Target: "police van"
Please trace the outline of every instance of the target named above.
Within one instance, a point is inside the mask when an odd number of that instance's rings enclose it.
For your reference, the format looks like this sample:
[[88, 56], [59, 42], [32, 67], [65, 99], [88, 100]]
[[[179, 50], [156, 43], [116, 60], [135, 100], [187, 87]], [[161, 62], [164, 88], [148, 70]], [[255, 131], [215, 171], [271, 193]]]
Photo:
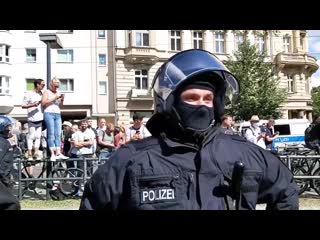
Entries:
[[[305, 142], [304, 141], [304, 134], [305, 130], [310, 124], [309, 119], [279, 119], [275, 120], [275, 124], [273, 127], [273, 132], [280, 132], [277, 138], [273, 140], [272, 145], [272, 149], [281, 149], [286, 147], [292, 145], [300, 147], [304, 147]], [[243, 136], [248, 128], [250, 127], [250, 122], [246, 121], [239, 124], [239, 133]], [[269, 121], [267, 120], [260, 120], [258, 124], [259, 126], [264, 125]]]

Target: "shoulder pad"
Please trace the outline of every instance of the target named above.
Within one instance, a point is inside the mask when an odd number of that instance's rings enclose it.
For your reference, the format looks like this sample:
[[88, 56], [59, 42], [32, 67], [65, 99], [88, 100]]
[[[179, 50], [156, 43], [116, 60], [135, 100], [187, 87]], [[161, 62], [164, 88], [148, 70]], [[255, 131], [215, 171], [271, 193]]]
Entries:
[[153, 137], [148, 137], [141, 140], [136, 141], [132, 141], [129, 143], [127, 145], [132, 152], [133, 150], [133, 152], [141, 150], [149, 146], [159, 144], [158, 141], [158, 139]]
[[236, 134], [229, 136], [233, 139], [231, 140], [246, 142], [247, 140], [243, 137]]

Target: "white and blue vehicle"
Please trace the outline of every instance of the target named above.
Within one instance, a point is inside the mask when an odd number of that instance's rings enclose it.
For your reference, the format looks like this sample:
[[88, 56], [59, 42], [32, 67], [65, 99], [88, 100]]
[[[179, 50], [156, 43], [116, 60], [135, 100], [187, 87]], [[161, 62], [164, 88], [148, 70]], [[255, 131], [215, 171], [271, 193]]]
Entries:
[[[279, 120], [275, 120], [275, 124], [273, 128], [275, 130], [272, 132], [279, 132], [279, 133], [278, 137], [274, 140], [273, 139], [272, 148], [275, 149], [282, 149], [291, 145], [303, 148], [305, 143], [304, 140], [304, 133], [306, 128], [310, 125], [310, 121], [307, 119], [277, 119]], [[250, 125], [250, 123], [251, 122], [248, 121], [240, 123], [238, 132], [239, 131], [243, 137], [246, 130]], [[267, 120], [260, 120], [259, 125], [261, 125], [265, 124], [269, 121]]]
[[279, 136], [275, 139], [273, 141], [272, 145], [273, 149], [279, 149], [287, 147], [285, 146], [295, 145], [300, 147], [304, 147], [305, 142], [304, 141], [304, 133], [306, 129], [310, 124], [310, 121], [307, 119], [278, 119], [280, 120], [275, 120], [274, 131], [275, 132], [279, 131]]

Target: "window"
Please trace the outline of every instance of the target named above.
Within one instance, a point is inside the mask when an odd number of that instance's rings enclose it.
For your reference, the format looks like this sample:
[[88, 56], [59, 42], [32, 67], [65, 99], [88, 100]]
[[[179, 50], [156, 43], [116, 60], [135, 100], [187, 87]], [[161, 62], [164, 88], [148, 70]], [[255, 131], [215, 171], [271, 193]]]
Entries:
[[148, 47], [149, 45], [149, 31], [145, 30], [138, 30], [140, 31], [136, 31], [136, 36], [135, 34], [136, 40], [136, 45], [134, 46], [141, 47]]
[[255, 43], [257, 47], [259, 52], [261, 53], [265, 51], [265, 41], [264, 36], [255, 36]]
[[137, 89], [148, 89], [148, 71], [146, 70], [136, 70], [135, 73], [135, 85]]
[[26, 62], [29, 63], [35, 63], [36, 61], [36, 49], [26, 49]]
[[281, 125], [274, 125], [274, 129], [275, 133], [277, 130], [279, 133], [279, 135], [288, 135], [292, 134], [290, 132], [290, 128], [289, 124], [285, 124]]
[[99, 65], [106, 65], [106, 54], [99, 54]]
[[34, 89], [34, 80], [36, 79], [32, 78], [28, 78], [27, 80], [26, 78], [26, 90], [29, 91]]
[[98, 30], [98, 38], [105, 38], [105, 30]]
[[56, 62], [71, 62], [72, 64], [73, 60], [73, 51], [72, 49], [68, 50], [63, 49], [59, 49], [58, 51], [57, 49], [58, 57], [58, 61]]
[[105, 81], [99, 81], [99, 83], [98, 94], [102, 95], [106, 95], [107, 93], [107, 82]]
[[193, 47], [196, 49], [202, 49], [203, 47], [203, 33], [199, 31], [194, 31], [193, 34]]
[[224, 37], [224, 33], [218, 32], [216, 33], [215, 34], [215, 52], [218, 53], [225, 53]]
[[293, 76], [294, 75], [290, 74], [285, 75], [287, 76], [287, 83], [288, 93], [293, 93], [294, 91], [294, 81]]
[[0, 94], [5, 95], [10, 94], [10, 77], [8, 76], [0, 76]]
[[7, 62], [7, 64], [10, 60], [9, 53], [10, 46], [6, 45], [0, 45], [0, 62]]
[[283, 49], [285, 53], [289, 53], [290, 51], [290, 38], [289, 36], [285, 36], [284, 38], [283, 36]]
[[170, 42], [171, 50], [176, 51], [180, 51], [181, 49], [181, 31], [170, 31]]
[[59, 89], [61, 92], [73, 92], [74, 90], [74, 80], [72, 79], [58, 79], [60, 80], [60, 84]]
[[240, 45], [244, 42], [244, 34], [237, 34], [235, 37], [235, 42], [236, 46], [235, 44], [235, 50], [238, 50]]

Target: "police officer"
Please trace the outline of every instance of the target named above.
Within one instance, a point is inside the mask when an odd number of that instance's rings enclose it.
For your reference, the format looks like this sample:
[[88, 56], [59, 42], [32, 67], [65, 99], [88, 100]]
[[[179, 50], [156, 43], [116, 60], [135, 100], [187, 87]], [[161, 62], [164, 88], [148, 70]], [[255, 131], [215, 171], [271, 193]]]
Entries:
[[[238, 82], [223, 64], [212, 54], [203, 50], [193, 49], [178, 53], [172, 57], [160, 67], [155, 76], [153, 83], [155, 102], [155, 113], [147, 123], [147, 127], [153, 136], [138, 141], [134, 141], [122, 146], [110, 157], [110, 161], [100, 167], [86, 184], [81, 202], [80, 209], [206, 209], [221, 210], [234, 208], [234, 200], [238, 200], [237, 209], [255, 209], [257, 203], [267, 203], [267, 209], [298, 209], [298, 188], [289, 169], [276, 157], [269, 152], [247, 141], [240, 136], [225, 134], [215, 125], [220, 122], [224, 111], [224, 98], [236, 96], [239, 91]], [[235, 164], [242, 166], [240, 174], [235, 174]]]
[[12, 194], [9, 189], [10, 175], [13, 163], [13, 148], [8, 139], [12, 137], [12, 126], [15, 122], [15, 120], [8, 116], [0, 115], [0, 210], [6, 209], [15, 210], [21, 209], [18, 200]]

